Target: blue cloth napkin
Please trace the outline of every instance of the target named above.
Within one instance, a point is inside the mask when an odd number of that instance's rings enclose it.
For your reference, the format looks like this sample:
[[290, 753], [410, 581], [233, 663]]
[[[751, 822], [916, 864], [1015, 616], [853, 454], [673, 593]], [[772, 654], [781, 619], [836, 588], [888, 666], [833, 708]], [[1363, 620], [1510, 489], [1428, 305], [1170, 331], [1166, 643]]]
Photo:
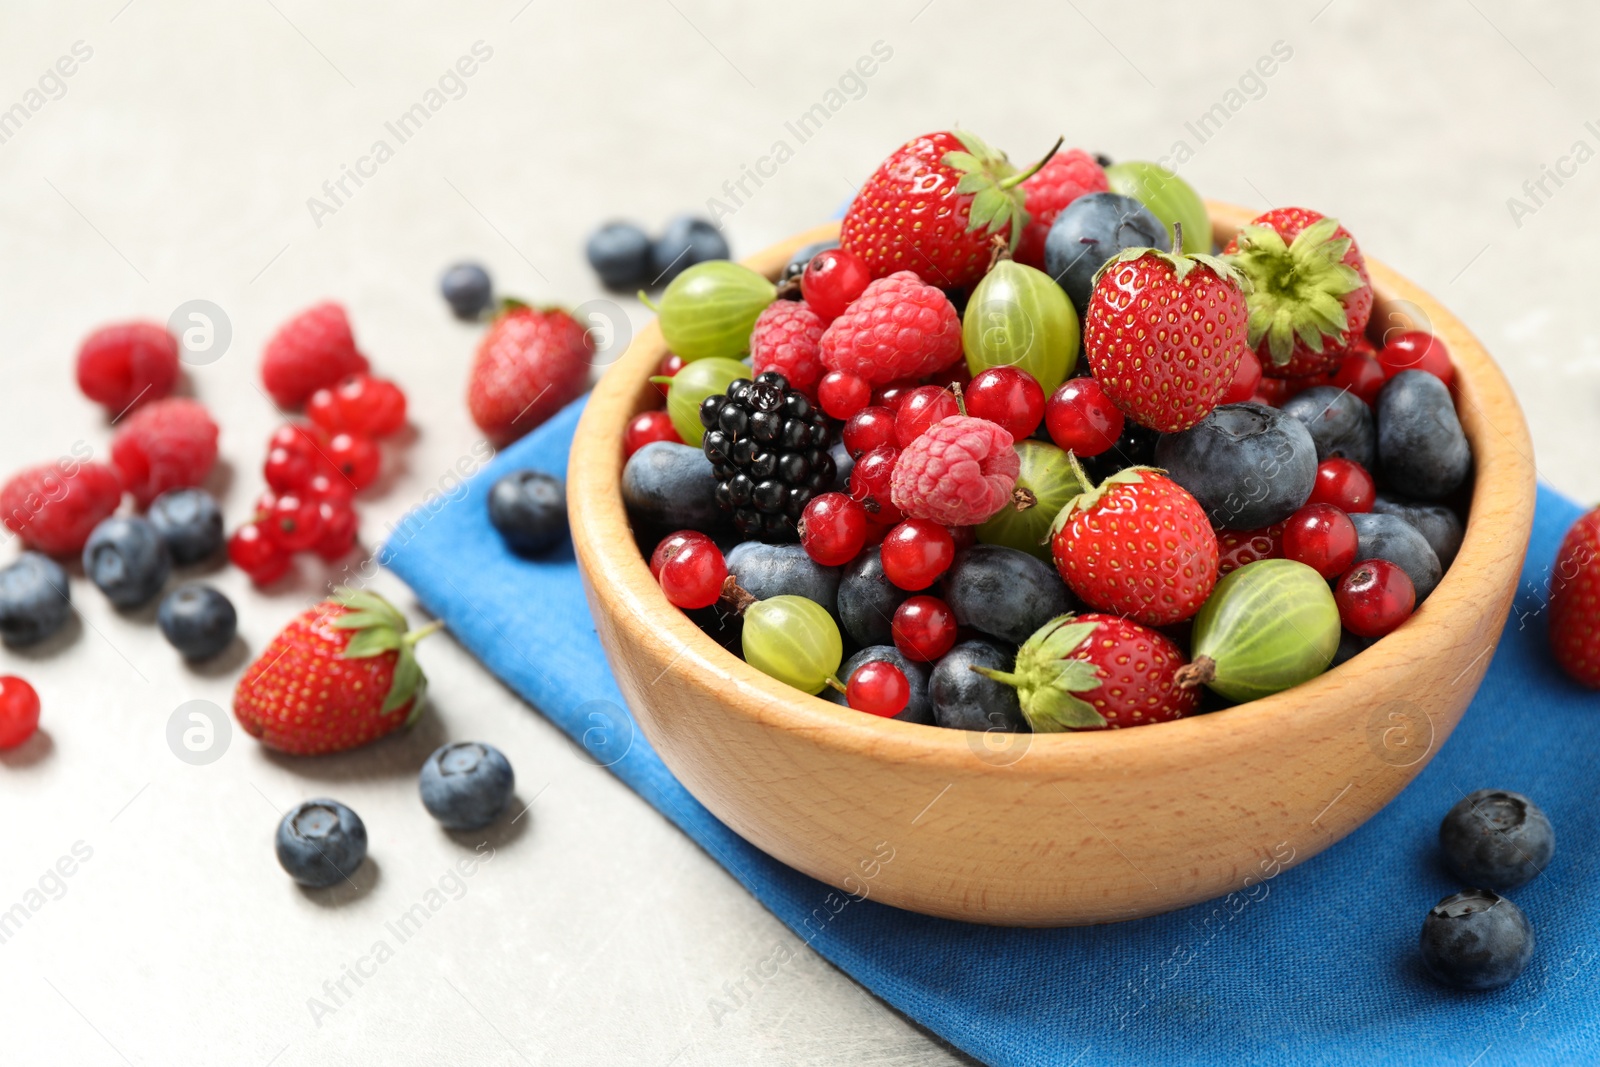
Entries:
[[[810, 945], [894, 1007], [986, 1063], [1009, 1065], [1345, 1064], [1390, 1063], [1491, 1067], [1600, 1061], [1600, 807], [1594, 802], [1595, 754], [1600, 748], [1600, 699], [1568, 682], [1548, 657], [1542, 614], [1545, 578], [1562, 534], [1581, 508], [1541, 488], [1531, 550], [1513, 614], [1480, 693], [1461, 725], [1421, 776], [1388, 808], [1337, 846], [1262, 885], [1253, 898], [1207, 903], [1161, 917], [1110, 926], [1052, 930], [1003, 929], [928, 918], [868, 901], [850, 903], [819, 931], [801, 924], [833, 891], [754, 849], [712, 816], [674, 778], [629, 721], [596, 636], [571, 550], [534, 564], [511, 557], [486, 520], [485, 493], [498, 475], [523, 466], [563, 472], [582, 400], [500, 455], [453, 498], [422, 506], [397, 528], [382, 558], [487, 666], [701, 845]], [[1420, 970], [1415, 943], [1427, 908], [1459, 887], [1438, 863], [1435, 834], [1442, 815], [1465, 793], [1485, 786], [1526, 792], [1545, 809], [1559, 833], [1555, 861], [1539, 879], [1509, 895], [1527, 912], [1538, 934], [1533, 964], [1516, 983], [1498, 992], [1467, 995], [1439, 988]]]

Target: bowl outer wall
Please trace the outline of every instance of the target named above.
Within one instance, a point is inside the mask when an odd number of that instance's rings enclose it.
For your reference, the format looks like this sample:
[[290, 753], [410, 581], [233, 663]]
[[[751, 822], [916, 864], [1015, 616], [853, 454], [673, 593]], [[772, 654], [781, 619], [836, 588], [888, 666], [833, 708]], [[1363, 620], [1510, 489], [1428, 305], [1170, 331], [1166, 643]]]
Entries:
[[[1531, 531], [1536, 488], [1531, 439], [1508, 382], [1476, 339], [1440, 304], [1389, 268], [1367, 259], [1377, 298], [1370, 334], [1423, 325], [1445, 340], [1457, 367], [1458, 410], [1476, 459], [1470, 513], [1460, 554], [1433, 595], [1401, 629], [1349, 662], [1287, 692], [1208, 715], [1129, 730], [1046, 735], [962, 732], [872, 717], [796, 692], [727, 653], [664, 599], [634, 542], [620, 494], [622, 427], [658, 399], [647, 379], [666, 350], [657, 325], [650, 323], [596, 387], [578, 427], [569, 463], [569, 507], [576, 550], [600, 639], [639, 726], [668, 767], [711, 812], [755, 846], [828, 885], [924, 914], [1002, 925], [1074, 925], [1134, 919], [1246, 889], [1337, 842], [1384, 806], [1416, 775], [1451, 732], [1482, 680], [1507, 617]], [[837, 234], [836, 222], [797, 236], [744, 261], [773, 277], [796, 248]], [[1224, 243], [1256, 213], [1232, 205], [1208, 203], [1216, 238]]]

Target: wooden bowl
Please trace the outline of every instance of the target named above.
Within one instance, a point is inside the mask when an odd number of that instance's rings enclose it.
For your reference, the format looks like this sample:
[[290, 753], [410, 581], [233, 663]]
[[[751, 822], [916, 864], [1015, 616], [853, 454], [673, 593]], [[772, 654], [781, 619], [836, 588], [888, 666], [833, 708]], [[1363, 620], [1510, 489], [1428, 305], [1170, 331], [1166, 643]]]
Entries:
[[[806, 695], [765, 676], [716, 644], [664, 598], [635, 544], [619, 490], [623, 425], [659, 399], [648, 379], [665, 349], [657, 326], [648, 326], [597, 386], [577, 430], [569, 468], [568, 498], [573, 535], [597, 629], [633, 714], [662, 760], [707, 808], [752, 844], [816, 879], [850, 893], [926, 914], [983, 923], [1038, 926], [1101, 923], [1155, 914], [1251, 887], [1340, 840], [1393, 799], [1446, 739], [1479, 686], [1505, 622], [1530, 535], [1536, 478], [1526, 424], [1505, 378], [1457, 318], [1398, 274], [1368, 258], [1376, 291], [1373, 335], [1420, 320], [1446, 342], [1456, 362], [1460, 417], [1476, 458], [1469, 517], [1460, 554], [1432, 596], [1407, 624], [1356, 658], [1290, 691], [1216, 713], [1133, 729], [1076, 734], [1019, 734], [967, 732], [876, 718]], [[797, 247], [837, 234], [836, 223], [802, 234], [746, 261], [773, 277]], [[1215, 234], [1224, 243], [1254, 212], [1212, 203]]]

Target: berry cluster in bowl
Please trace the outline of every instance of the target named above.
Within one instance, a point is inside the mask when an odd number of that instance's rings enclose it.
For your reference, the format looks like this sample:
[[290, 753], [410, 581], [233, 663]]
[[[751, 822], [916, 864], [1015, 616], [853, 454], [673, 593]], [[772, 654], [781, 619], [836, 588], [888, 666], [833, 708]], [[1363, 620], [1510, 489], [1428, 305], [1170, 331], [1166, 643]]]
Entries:
[[874, 715], [962, 729], [1058, 731], [1137, 727], [1269, 695], [1305, 682], [1402, 625], [1439, 582], [1461, 542], [1473, 458], [1454, 406], [1454, 369], [1442, 340], [1417, 330], [1368, 340], [1374, 294], [1358, 244], [1336, 219], [1295, 207], [1265, 212], [1218, 250], [1202, 199], [1164, 168], [1057, 149], [1024, 171], [968, 132], [941, 132], [905, 143], [869, 177], [843, 217], [839, 242], [802, 248], [775, 283], [733, 262], [702, 262], [683, 271], [659, 297], [659, 323], [669, 351], [653, 379], [666, 401], [627, 424], [622, 491], [636, 535], [668, 600], [752, 666], [799, 689]]

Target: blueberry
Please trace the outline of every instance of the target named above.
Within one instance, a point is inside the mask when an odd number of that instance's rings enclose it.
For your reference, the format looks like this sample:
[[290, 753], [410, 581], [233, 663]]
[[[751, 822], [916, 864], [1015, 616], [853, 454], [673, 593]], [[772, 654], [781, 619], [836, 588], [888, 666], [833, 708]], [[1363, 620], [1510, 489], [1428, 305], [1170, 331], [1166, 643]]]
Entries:
[[1028, 732], [1029, 728], [1021, 710], [1016, 689], [982, 675], [971, 669], [978, 666], [1005, 671], [1013, 670], [1016, 650], [985, 640], [973, 639], [958, 643], [935, 665], [929, 680], [929, 696], [936, 725], [949, 728], [982, 731]]
[[840, 243], [837, 239], [814, 242], [797, 250], [786, 264], [779, 278], [779, 284], [801, 277], [809, 261], [822, 251], [840, 247]]
[[892, 619], [897, 608], [913, 594], [894, 586], [884, 575], [879, 548], [875, 546], [865, 550], [845, 568], [840, 582], [837, 601], [839, 619], [844, 629], [857, 644], [867, 647], [892, 643]]
[[157, 621], [163, 635], [187, 660], [198, 662], [212, 658], [228, 646], [237, 631], [237, 616], [235, 608], [226, 596], [210, 586], [197, 584], [178, 587], [164, 597], [158, 609]]
[[487, 826], [503, 812], [514, 788], [514, 774], [508, 761], [498, 749], [479, 742], [458, 742], [442, 746], [430, 755], [424, 764], [419, 777], [419, 787], [423, 804], [430, 814], [446, 828], [468, 830]]
[[1464, 535], [1462, 522], [1455, 512], [1447, 506], [1407, 501], [1380, 491], [1375, 501], [1373, 510], [1378, 513], [1398, 516], [1416, 528], [1430, 544], [1439, 560], [1442, 569], [1447, 570], [1458, 552]]
[[1378, 558], [1395, 563], [1411, 578], [1419, 605], [1437, 586], [1442, 576], [1442, 568], [1436, 555], [1426, 539], [1409, 523], [1395, 515], [1374, 513], [1354, 513], [1349, 516], [1358, 533], [1357, 561]]
[[1103, 191], [1080, 196], [1060, 211], [1051, 227], [1045, 242], [1046, 271], [1061, 285], [1073, 303], [1080, 321], [1085, 317], [1088, 302], [1093, 290], [1094, 275], [1105, 262], [1124, 249], [1139, 247], [1170, 248], [1171, 241], [1166, 226], [1135, 198]]
[[795, 595], [818, 603], [831, 613], [836, 613], [841, 568], [824, 566], [812, 560], [799, 544], [770, 544], [758, 541], [744, 541], [735, 546], [726, 556], [727, 569], [745, 590], [758, 599], [766, 599], [780, 595]]
[[8, 647], [25, 647], [45, 640], [60, 631], [71, 617], [70, 588], [67, 574], [59, 564], [42, 554], [30, 551], [22, 554], [15, 562], [0, 570], [0, 636]]
[[441, 278], [440, 285], [441, 293], [456, 317], [465, 321], [475, 321], [490, 306], [492, 299], [492, 284], [486, 269], [475, 263], [459, 263], [449, 268]]
[[680, 216], [670, 222], [661, 237], [656, 240], [651, 251], [652, 284], [665, 285], [689, 267], [702, 262], [729, 258], [730, 248], [720, 231], [709, 221], [691, 216]]
[[203, 490], [195, 488], [181, 488], [164, 492], [152, 502], [146, 516], [155, 528], [166, 546], [174, 564], [180, 566], [190, 565], [210, 558], [222, 548], [224, 541], [223, 519], [215, 499]]
[[1048, 621], [1075, 608], [1072, 597], [1054, 568], [1033, 555], [1003, 546], [980, 544], [961, 550], [941, 580], [943, 597], [960, 624], [1018, 646]]
[[286, 872], [299, 884], [312, 888], [328, 887], [349, 878], [364, 861], [367, 851], [367, 831], [359, 816], [345, 805], [330, 799], [313, 799], [302, 803], [285, 814], [277, 829], [276, 848], [278, 860]]
[[1471, 466], [1471, 450], [1463, 432], [1447, 385], [1427, 371], [1411, 370], [1400, 373], [1384, 385], [1377, 398], [1376, 411], [1378, 466], [1382, 485], [1406, 496], [1422, 500], [1440, 500], [1464, 484]]
[[1376, 446], [1375, 430], [1371, 410], [1365, 402], [1349, 391], [1330, 386], [1316, 386], [1302, 392], [1284, 402], [1280, 409], [1305, 423], [1315, 444], [1318, 462], [1334, 457], [1349, 459], [1369, 470], [1373, 468]]
[[1169, 476], [1196, 498], [1218, 529], [1258, 530], [1287, 518], [1305, 503], [1314, 487], [1317, 463], [1316, 444], [1303, 422], [1281, 410], [1253, 403], [1219, 406], [1205, 420], [1185, 432], [1162, 435], [1155, 450], [1155, 465], [1166, 470]]
[[491, 488], [487, 500], [489, 519], [511, 551], [522, 556], [536, 556], [547, 552], [567, 539], [568, 527], [564, 484], [559, 478], [537, 470], [523, 469], [501, 476]]
[[588, 239], [585, 248], [588, 261], [604, 285], [610, 288], [626, 290], [648, 283], [651, 279], [652, 242], [646, 233], [636, 225], [626, 222], [609, 222], [598, 229]]
[[632, 522], [650, 532], [692, 529], [710, 532], [724, 525], [724, 514], [715, 499], [717, 483], [710, 461], [698, 447], [674, 442], [653, 442], [640, 449], [627, 462], [623, 471], [622, 494]]
[[[847, 683], [851, 675], [860, 667], [869, 662], [888, 662], [899, 668], [908, 680], [910, 695], [905, 709], [893, 718], [928, 725], [933, 724], [933, 714], [928, 695], [928, 668], [924, 665], [913, 662], [892, 645], [875, 645], [861, 650], [847, 660], [837, 673], [838, 678]], [[836, 704], [847, 705], [846, 695], [826, 685], [819, 696]]]
[[1500, 988], [1518, 978], [1530, 960], [1534, 949], [1534, 932], [1524, 913], [1511, 901], [1488, 889], [1469, 889], [1446, 897], [1431, 909], [1423, 924], [1420, 939], [1421, 956], [1428, 971], [1440, 982], [1459, 989], [1478, 991]]
[[170, 573], [171, 560], [166, 547], [155, 528], [148, 520], [137, 517], [112, 517], [104, 520], [94, 528], [83, 549], [83, 564], [86, 574], [114, 605], [120, 608], [133, 608], [147, 603], [159, 593]]
[[1501, 890], [1513, 889], [1532, 881], [1549, 863], [1555, 851], [1554, 829], [1543, 811], [1526, 796], [1508, 791], [1485, 789], [1475, 791], [1460, 801], [1444, 816], [1438, 836], [1446, 864], [1464, 883]]
[[849, 479], [856, 461], [851, 455], [841, 440], [830, 446], [829, 453], [834, 460], [835, 474], [832, 491], [849, 493]]
[[1342, 630], [1340, 641], [1330, 666], [1338, 666], [1364, 651], [1374, 643], [1375, 639], [1361, 637], [1346, 630]]

